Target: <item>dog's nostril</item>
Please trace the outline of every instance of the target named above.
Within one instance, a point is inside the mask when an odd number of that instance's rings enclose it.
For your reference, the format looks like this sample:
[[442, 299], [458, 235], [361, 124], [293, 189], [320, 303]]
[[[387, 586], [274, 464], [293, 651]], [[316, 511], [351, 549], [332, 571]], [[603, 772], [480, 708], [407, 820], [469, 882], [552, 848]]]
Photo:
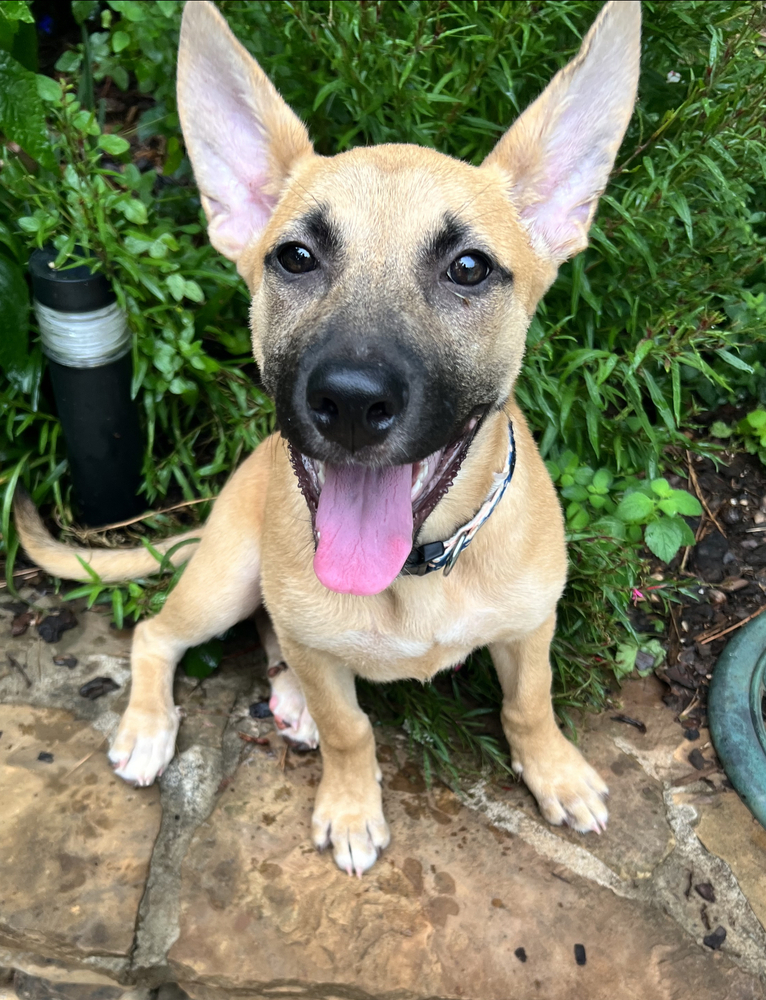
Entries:
[[380, 426], [389, 421], [394, 415], [393, 408], [384, 401], [374, 403], [369, 408], [366, 415], [368, 423], [374, 426]]
[[326, 396], [319, 398], [308, 398], [309, 405], [316, 414], [328, 419], [332, 419], [338, 416], [338, 406], [335, 401]]

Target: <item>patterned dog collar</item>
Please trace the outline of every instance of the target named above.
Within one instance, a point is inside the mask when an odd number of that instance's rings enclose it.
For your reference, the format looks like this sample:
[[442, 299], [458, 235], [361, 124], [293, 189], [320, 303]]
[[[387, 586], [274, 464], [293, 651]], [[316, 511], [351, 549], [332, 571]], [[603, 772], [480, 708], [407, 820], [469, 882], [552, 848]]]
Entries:
[[486, 499], [474, 517], [460, 528], [447, 540], [433, 542], [413, 547], [401, 571], [401, 575], [413, 575], [422, 576], [443, 568], [444, 576], [449, 575], [459, 556], [468, 546], [479, 529], [488, 519], [500, 501], [513, 475], [516, 457], [513, 427], [509, 419], [509, 450], [503, 470], [495, 475], [492, 487]]

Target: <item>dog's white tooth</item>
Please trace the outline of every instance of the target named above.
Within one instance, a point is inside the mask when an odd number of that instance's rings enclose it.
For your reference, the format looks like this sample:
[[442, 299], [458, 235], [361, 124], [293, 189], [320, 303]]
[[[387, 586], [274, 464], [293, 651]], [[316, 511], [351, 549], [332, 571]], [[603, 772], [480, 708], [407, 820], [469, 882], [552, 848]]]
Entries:
[[315, 533], [317, 542], [321, 541], [320, 540], [321, 534], [319, 530], [318, 529]]
[[422, 491], [424, 485], [428, 478], [429, 468], [429, 464], [427, 459], [417, 462], [413, 467], [413, 473], [418, 472], [411, 489], [411, 499], [415, 500]]
[[316, 469], [317, 479], [320, 487], [324, 485], [326, 476], [326, 467], [324, 462], [316, 462]]

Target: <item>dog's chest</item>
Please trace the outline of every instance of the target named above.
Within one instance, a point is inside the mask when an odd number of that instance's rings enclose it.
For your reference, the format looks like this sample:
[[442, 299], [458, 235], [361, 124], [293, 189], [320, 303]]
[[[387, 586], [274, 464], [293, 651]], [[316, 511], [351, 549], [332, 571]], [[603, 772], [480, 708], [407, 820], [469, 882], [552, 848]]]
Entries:
[[427, 679], [437, 672], [463, 660], [473, 649], [492, 641], [507, 628], [507, 617], [501, 610], [467, 600], [459, 610], [445, 602], [401, 607], [385, 615], [379, 615], [367, 622], [356, 620], [332, 635], [325, 632], [314, 636], [313, 644], [349, 663], [361, 675], [373, 680], [389, 680], [406, 676]]

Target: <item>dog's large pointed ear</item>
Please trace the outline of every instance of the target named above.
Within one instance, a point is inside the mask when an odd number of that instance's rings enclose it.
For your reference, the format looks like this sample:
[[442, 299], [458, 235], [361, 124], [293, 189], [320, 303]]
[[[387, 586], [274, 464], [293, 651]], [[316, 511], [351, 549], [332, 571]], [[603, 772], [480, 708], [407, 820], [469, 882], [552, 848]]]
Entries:
[[184, 138], [198, 184], [213, 246], [231, 260], [237, 261], [246, 245], [266, 225], [296, 160], [313, 152], [306, 129], [282, 98], [247, 50], [240, 44], [213, 3], [194, 0], [184, 7], [179, 47], [177, 88], [179, 112]]
[[526, 109], [485, 160], [483, 166], [498, 166], [508, 177], [510, 197], [528, 229], [535, 251], [559, 263], [587, 247], [587, 233], [632, 113], [638, 84], [640, 49], [640, 3], [636, 0], [609, 0], [584, 38], [578, 55], [557, 74], [539, 98]]

